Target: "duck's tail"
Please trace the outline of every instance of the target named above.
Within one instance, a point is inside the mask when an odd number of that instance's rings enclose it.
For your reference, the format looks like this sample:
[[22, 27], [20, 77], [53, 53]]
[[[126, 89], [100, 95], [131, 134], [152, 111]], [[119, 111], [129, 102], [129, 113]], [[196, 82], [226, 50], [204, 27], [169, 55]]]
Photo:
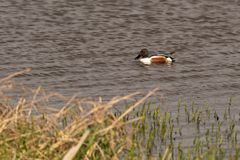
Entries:
[[174, 61], [175, 63], [175, 58], [173, 58], [173, 57], [168, 55], [167, 57], [166, 55], [166, 57], [171, 59], [173, 63]]

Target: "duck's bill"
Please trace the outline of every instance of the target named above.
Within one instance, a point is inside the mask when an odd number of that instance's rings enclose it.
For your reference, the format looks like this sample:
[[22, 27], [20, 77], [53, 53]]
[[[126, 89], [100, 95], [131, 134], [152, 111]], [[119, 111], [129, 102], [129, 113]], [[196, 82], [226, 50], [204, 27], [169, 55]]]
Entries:
[[139, 59], [140, 57], [140, 56], [139, 54], [136, 58], [135, 56], [135, 60]]

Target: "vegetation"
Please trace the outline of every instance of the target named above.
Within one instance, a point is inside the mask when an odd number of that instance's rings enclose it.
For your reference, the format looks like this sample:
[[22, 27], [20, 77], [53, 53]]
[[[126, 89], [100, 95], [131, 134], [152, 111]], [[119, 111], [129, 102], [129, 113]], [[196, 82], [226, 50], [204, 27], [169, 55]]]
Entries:
[[30, 71], [27, 70], [12, 74], [0, 80], [0, 159], [62, 159], [67, 160], [76, 159], [158, 159], [165, 160], [176, 159], [180, 160], [203, 159], [238, 159], [240, 156], [240, 149], [238, 143], [238, 133], [239, 115], [232, 105], [232, 98], [230, 98], [229, 103], [225, 108], [224, 113], [219, 113], [208, 105], [202, 106], [198, 106], [193, 103], [188, 105], [179, 100], [177, 108], [175, 112], [168, 112], [163, 110], [159, 104], [155, 104], [147, 101], [148, 97], [152, 96], [156, 89], [150, 92], [140, 100], [133, 100], [137, 93], [121, 97], [116, 97], [105, 103], [100, 99], [96, 101], [85, 99], [80, 99], [75, 96], [68, 98], [56, 93], [47, 93], [40, 87], [34, 90], [24, 87], [13, 82], [12, 78]]

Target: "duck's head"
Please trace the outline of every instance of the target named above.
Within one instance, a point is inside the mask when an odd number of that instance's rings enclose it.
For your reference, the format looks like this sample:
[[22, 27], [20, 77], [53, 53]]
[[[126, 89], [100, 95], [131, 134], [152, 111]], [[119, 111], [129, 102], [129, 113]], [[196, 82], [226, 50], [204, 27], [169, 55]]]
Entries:
[[148, 50], [144, 48], [143, 50], [142, 48], [138, 55], [135, 59], [136, 60], [140, 58], [144, 58], [148, 57], [149, 52], [148, 51]]

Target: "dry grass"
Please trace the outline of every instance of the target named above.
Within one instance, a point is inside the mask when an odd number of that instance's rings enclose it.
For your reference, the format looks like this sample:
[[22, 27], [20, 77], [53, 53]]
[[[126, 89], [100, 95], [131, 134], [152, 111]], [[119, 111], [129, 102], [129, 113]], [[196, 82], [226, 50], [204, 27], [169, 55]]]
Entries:
[[[129, 127], [126, 127], [127, 122], [123, 118], [138, 106], [148, 97], [152, 95], [154, 91], [150, 92], [140, 100], [135, 103], [119, 116], [115, 116], [111, 111], [112, 107], [118, 105], [119, 102], [132, 98], [136, 93], [126, 96], [113, 98], [110, 102], [92, 101], [84, 99], [79, 99], [75, 97], [68, 98], [56, 93], [47, 93], [40, 87], [34, 90], [17, 86], [12, 80], [12, 78], [26, 73], [30, 71], [29, 69], [12, 74], [0, 80], [0, 159], [62, 159], [66, 160], [77, 159], [119, 159], [125, 150], [131, 146]], [[58, 104], [62, 104], [62, 107], [54, 107], [54, 103], [51, 103], [51, 99], [57, 100]], [[15, 96], [14, 91], [17, 87], [20, 92], [20, 96]], [[129, 120], [132, 121], [138, 120], [139, 118]]]
[[[10, 75], [0, 79], [0, 159], [24, 159], [22, 160], [37, 159], [52, 160], [57, 159], [70, 160], [74, 159], [78, 160], [99, 159], [103, 160], [114, 159], [153, 159], [166, 160], [177, 159], [181, 160], [202, 159], [220, 160], [227, 159], [238, 159], [240, 156], [240, 148], [238, 142], [239, 136], [238, 119], [235, 119], [237, 113], [232, 113], [232, 98], [227, 105], [223, 117], [208, 106], [202, 107], [195, 106], [193, 102], [190, 106], [178, 101], [178, 110], [173, 114], [170, 112], [164, 112], [161, 107], [155, 104], [145, 103], [146, 99], [154, 93], [156, 89], [150, 92], [141, 99], [137, 101], [133, 99], [138, 93], [134, 93], [130, 95], [114, 98], [108, 102], [96, 101], [85, 99], [80, 99], [75, 96], [69, 98], [57, 93], [48, 93], [43, 88], [31, 89], [25, 87], [25, 86], [14, 83], [13, 78], [29, 72], [31, 70], [27, 69]], [[184, 146], [184, 136], [191, 136], [193, 141], [191, 146], [188, 147]], [[195, 130], [194, 135], [190, 135], [186, 132], [182, 132], [183, 128]], [[120, 107], [124, 110], [114, 115], [113, 108]], [[123, 105], [126, 100], [132, 104]], [[140, 105], [140, 109], [135, 109]]]

